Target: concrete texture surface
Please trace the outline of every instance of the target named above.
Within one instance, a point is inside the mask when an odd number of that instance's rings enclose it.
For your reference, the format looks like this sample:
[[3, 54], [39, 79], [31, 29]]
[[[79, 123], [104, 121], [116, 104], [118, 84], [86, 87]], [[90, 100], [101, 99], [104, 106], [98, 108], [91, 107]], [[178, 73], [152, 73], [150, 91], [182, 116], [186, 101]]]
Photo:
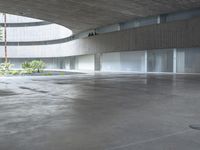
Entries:
[[98, 27], [130, 20], [136, 18], [162, 14], [179, 11], [191, 9], [200, 7], [200, 0], [138, 0], [49, 0], [51, 1], [38, 0], [32, 1], [34, 0], [0, 0], [0, 8], [1, 12], [3, 12], [30, 17], [36, 18], [53, 22], [63, 25], [73, 30], [74, 33], [76, 33], [90, 29], [96, 28]]
[[200, 124], [200, 98], [200, 75], [150, 75], [114, 74], [98, 73], [100, 74], [80, 74], [63, 76], [47, 77], [32, 77], [0, 78], [0, 149], [3, 150], [199, 150], [200, 146], [200, 131], [190, 129], [188, 125], [195, 124]]
[[[98, 35], [98, 36], [91, 37], [80, 39], [75, 40], [61, 44], [50, 45], [38, 46], [33, 46], [24, 48], [24, 46], [9, 46], [8, 48], [9, 58], [35, 58], [40, 57], [38, 58], [51, 57], [61, 57], [82, 55], [102, 53], [112, 52], [127, 51], [149, 50], [162, 49], [185, 48], [196, 48], [200, 47], [200, 17], [196, 17], [191, 19], [162, 24], [130, 29], [121, 31]], [[0, 57], [4, 56], [4, 52], [3, 47], [0, 47]], [[26, 48], [30, 48], [27, 52]]]

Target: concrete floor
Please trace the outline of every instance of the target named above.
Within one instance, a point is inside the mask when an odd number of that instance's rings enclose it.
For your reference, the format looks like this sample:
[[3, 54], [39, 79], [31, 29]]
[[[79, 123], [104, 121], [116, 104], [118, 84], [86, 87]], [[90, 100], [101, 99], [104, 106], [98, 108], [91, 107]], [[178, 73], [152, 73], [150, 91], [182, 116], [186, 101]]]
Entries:
[[74, 75], [49, 77], [32, 77], [0, 78], [0, 150], [200, 150], [200, 131], [191, 129], [187, 126], [191, 124], [200, 124], [200, 76], [196, 75], [144, 75], [116, 74], [78, 74]]

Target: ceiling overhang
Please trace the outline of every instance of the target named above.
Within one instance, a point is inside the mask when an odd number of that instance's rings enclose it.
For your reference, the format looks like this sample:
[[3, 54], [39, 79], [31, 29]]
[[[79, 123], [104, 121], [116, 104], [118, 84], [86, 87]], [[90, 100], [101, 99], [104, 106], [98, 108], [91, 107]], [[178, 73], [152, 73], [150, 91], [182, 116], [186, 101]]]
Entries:
[[186, 10], [200, 7], [200, 0], [45, 0], [47, 1], [41, 0], [0, 0], [0, 9], [2, 12], [36, 18], [63, 25], [70, 29], [75, 33], [77, 33], [91, 29], [107, 25], [126, 21], [137, 18], [174, 12]]

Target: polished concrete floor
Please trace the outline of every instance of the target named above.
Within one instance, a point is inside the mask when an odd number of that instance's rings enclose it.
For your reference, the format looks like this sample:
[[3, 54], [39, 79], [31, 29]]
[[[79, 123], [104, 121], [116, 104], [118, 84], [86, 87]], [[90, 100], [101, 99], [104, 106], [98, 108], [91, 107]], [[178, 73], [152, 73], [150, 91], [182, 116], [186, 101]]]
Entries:
[[77, 74], [72, 75], [49, 77], [32, 77], [0, 78], [0, 150], [200, 150], [200, 131], [188, 128], [192, 124], [200, 124], [200, 75], [153, 75], [109, 74]]

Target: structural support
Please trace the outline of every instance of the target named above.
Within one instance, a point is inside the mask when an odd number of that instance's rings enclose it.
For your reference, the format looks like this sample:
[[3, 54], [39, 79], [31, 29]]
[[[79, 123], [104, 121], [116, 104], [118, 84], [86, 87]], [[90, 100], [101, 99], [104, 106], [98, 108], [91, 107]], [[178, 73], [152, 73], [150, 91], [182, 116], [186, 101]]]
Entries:
[[168, 22], [167, 21], [167, 15], [165, 14], [158, 16], [157, 24], [158, 23], [159, 24]]
[[75, 56], [71, 56], [73, 57], [70, 57], [70, 70], [75, 70], [75, 63], [76, 59]]
[[97, 54], [95, 54], [94, 58], [95, 56], [95, 63], [94, 61], [95, 65], [95, 71], [100, 71], [101, 69], [101, 54], [99, 53]]
[[145, 73], [149, 72], [148, 71], [147, 66], [148, 68], [148, 63], [147, 58], [148, 60], [147, 54], [148, 56], [147, 51], [146, 49], [145, 52]]
[[173, 73], [177, 73], [177, 59], [176, 61], [177, 55], [177, 50], [175, 49], [173, 49]]

